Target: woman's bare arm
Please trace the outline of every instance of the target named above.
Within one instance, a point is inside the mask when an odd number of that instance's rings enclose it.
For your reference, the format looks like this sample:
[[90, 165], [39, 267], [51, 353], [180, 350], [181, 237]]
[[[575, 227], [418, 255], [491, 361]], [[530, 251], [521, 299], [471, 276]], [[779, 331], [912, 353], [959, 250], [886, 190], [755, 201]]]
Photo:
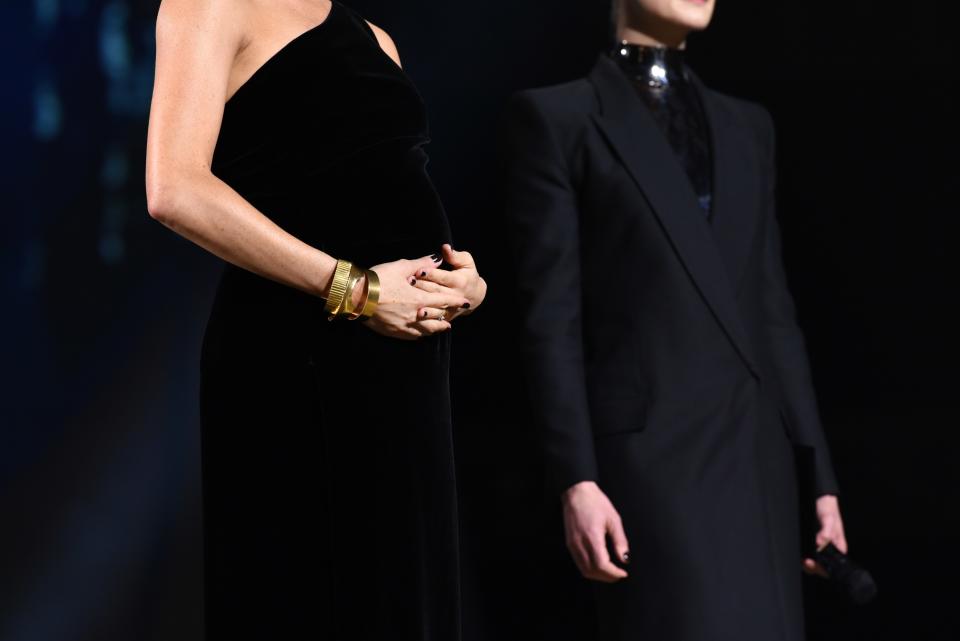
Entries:
[[[157, 22], [157, 63], [148, 137], [146, 178], [148, 209], [152, 216], [176, 232], [234, 265], [313, 295], [327, 297], [337, 260], [290, 235], [265, 216], [210, 171], [237, 54], [251, 43], [243, 25], [257, 23], [243, 12], [250, 10], [246, 0], [163, 0]], [[409, 340], [450, 329], [450, 322], [419, 314], [422, 309], [460, 308], [465, 302], [462, 293], [446, 288], [426, 293], [416, 287], [416, 276], [434, 271], [442, 259], [428, 256], [413, 260], [399, 260], [370, 267], [378, 274], [381, 285], [379, 303], [374, 316], [364, 326], [387, 336]], [[355, 304], [364, 289], [359, 286], [354, 289]]]
[[146, 172], [148, 210], [153, 218], [228, 262], [278, 282], [325, 298], [337, 262], [334, 258], [310, 246], [284, 231], [211, 172], [211, 162], [221, 123], [233, 61], [244, 43], [244, 3], [236, 0], [162, 0], [157, 23], [157, 54], [154, 90], [149, 123]]
[[387, 32], [371, 22], [366, 21], [373, 31], [379, 45], [384, 52], [396, 63], [398, 67], [402, 67], [398, 50], [394, 42]]

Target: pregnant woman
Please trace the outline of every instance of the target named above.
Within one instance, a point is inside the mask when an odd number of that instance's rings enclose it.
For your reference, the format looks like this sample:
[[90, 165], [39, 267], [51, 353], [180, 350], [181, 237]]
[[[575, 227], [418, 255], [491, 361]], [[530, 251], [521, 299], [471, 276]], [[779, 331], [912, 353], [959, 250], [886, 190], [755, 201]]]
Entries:
[[477, 308], [487, 291], [469, 253], [452, 250], [447, 219], [426, 171], [427, 124], [422, 100], [401, 66], [389, 36], [340, 3], [321, 0], [163, 0], [158, 18], [156, 75], [147, 149], [147, 205], [154, 218], [227, 262], [207, 326], [201, 357], [201, 397], [208, 639], [454, 640], [459, 637], [457, 531], [448, 383], [450, 321]]

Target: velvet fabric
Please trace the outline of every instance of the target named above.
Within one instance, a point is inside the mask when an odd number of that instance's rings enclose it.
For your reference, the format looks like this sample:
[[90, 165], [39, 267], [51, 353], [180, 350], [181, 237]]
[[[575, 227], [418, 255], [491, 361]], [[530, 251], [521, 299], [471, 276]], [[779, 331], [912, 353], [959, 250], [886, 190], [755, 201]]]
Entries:
[[[227, 264], [216, 294], [203, 343], [201, 397], [208, 639], [310, 639], [450, 641], [459, 638], [457, 520], [448, 384], [449, 334], [408, 342], [379, 336], [359, 322], [327, 322], [321, 300]], [[380, 47], [365, 20], [336, 1], [324, 22], [294, 39], [265, 63], [227, 102], [212, 168], [214, 173], [285, 230], [327, 253], [366, 266], [436, 253], [451, 238], [446, 216], [426, 171], [428, 132], [423, 101], [408, 77]]]

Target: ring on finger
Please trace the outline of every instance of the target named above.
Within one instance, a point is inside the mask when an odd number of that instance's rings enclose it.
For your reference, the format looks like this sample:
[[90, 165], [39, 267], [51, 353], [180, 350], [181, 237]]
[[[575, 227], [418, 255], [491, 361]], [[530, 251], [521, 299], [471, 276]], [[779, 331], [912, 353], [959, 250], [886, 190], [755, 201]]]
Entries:
[[445, 311], [441, 311], [438, 317], [438, 320], [443, 321], [445, 320]]

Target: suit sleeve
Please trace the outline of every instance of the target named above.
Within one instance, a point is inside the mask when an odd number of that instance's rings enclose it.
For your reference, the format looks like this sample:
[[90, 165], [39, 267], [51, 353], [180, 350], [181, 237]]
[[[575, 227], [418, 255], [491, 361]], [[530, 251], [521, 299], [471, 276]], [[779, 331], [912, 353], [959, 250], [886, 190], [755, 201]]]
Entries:
[[767, 174], [769, 178], [766, 230], [763, 246], [763, 283], [765, 334], [787, 422], [788, 432], [794, 444], [809, 448], [813, 455], [813, 483], [816, 496], [837, 493], [838, 487], [827, 442], [822, 428], [816, 396], [814, 391], [805, 340], [796, 320], [795, 304], [789, 289], [782, 258], [782, 245], [779, 223], [777, 219], [775, 189], [776, 177], [774, 125], [769, 113], [763, 110], [764, 135], [767, 145]]
[[529, 96], [517, 94], [507, 109], [503, 139], [506, 217], [516, 260], [516, 278], [522, 321], [522, 353], [534, 420], [539, 424], [541, 442], [552, 487], [558, 493], [580, 481], [597, 479], [597, 474], [585, 381], [581, 310], [581, 279], [577, 199], [565, 159], [558, 145], [548, 118]]

